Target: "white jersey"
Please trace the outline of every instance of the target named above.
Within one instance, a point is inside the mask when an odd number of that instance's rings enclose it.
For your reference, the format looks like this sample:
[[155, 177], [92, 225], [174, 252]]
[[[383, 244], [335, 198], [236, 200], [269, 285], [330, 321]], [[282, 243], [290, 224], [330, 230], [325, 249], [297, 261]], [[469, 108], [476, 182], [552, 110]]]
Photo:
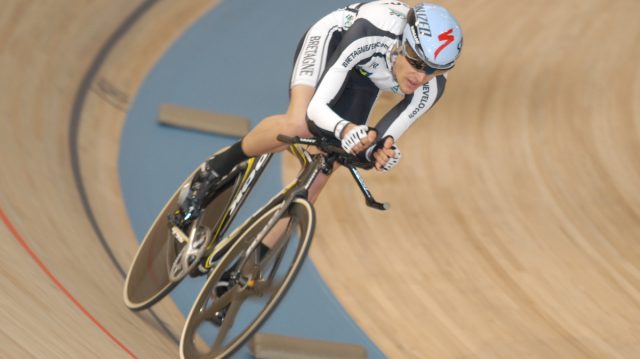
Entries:
[[[336, 109], [337, 103], [342, 102], [338, 107], [343, 108], [350, 99], [343, 100], [342, 96], [354, 96], [369, 84], [375, 89], [371, 94], [377, 96], [379, 90], [402, 94], [392, 72], [395, 57], [392, 50], [400, 45], [404, 28], [406, 24], [406, 15], [410, 8], [406, 4], [396, 1], [373, 1], [368, 3], [351, 5], [328, 14], [311, 27], [299, 46], [291, 82], [292, 87], [299, 84], [315, 86], [316, 90], [307, 110], [308, 120], [321, 129], [339, 137], [336, 129], [341, 121], [346, 120], [358, 124], [366, 124], [375, 99], [359, 101], [365, 109], [354, 113], [352, 109], [340, 111]], [[437, 76], [413, 93], [409, 94], [376, 125], [380, 138], [391, 136], [397, 141], [410, 125], [433, 106], [442, 94], [446, 81], [446, 76]], [[346, 115], [366, 118], [342, 118]], [[358, 90], [349, 91], [350, 86]]]

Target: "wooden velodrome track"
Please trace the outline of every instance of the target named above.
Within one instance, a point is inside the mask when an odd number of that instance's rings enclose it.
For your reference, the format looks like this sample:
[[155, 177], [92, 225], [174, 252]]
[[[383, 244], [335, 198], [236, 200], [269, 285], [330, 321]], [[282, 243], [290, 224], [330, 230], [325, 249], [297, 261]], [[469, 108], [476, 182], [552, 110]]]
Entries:
[[[347, 174], [339, 171], [318, 204], [319, 227], [312, 251], [314, 262], [343, 305], [388, 356], [396, 358], [640, 358], [640, 163], [640, 25], [637, 21], [640, 3], [632, 0], [488, 1], [444, 2], [458, 16], [465, 32], [465, 49], [441, 103], [402, 138], [403, 162], [393, 173], [366, 175], [374, 194], [394, 205], [388, 214], [367, 209]], [[1, 150], [0, 193], [1, 282], [0, 313], [0, 358], [142, 357], [147, 358], [177, 357], [177, 346], [167, 333], [178, 333], [184, 318], [169, 301], [163, 301], [154, 311], [135, 315], [122, 304], [123, 275], [137, 247], [120, 194], [117, 164], [119, 137], [128, 106], [145, 75], [172, 41], [216, 1], [211, 0], [171, 1], [37, 1], [5, 0], [0, 18]], [[110, 49], [108, 45], [116, 35], [121, 39]], [[383, 108], [394, 100], [385, 96]], [[294, 171], [288, 161], [285, 172]]]

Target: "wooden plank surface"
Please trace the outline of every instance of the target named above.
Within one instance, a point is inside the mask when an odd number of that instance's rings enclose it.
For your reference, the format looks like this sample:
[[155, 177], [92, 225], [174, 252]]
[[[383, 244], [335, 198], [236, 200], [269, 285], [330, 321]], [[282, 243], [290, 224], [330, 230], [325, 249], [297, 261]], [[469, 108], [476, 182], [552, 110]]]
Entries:
[[324, 341], [265, 333], [257, 333], [251, 340], [250, 345], [250, 349], [253, 356], [257, 359], [322, 359], [326, 358], [339, 359], [363, 359], [367, 358], [367, 351], [364, 347], [352, 344]]
[[[2, 159], [0, 174], [0, 208], [16, 232], [7, 232], [7, 224], [0, 222], [0, 235], [2, 239], [0, 315], [2, 343], [0, 353], [1, 358], [175, 358], [178, 346], [168, 334], [179, 335], [184, 318], [172, 302], [164, 302], [154, 309], [156, 319], [148, 312], [134, 314], [124, 306], [122, 298], [123, 277], [117, 266], [128, 267], [137, 246], [120, 193], [117, 163], [120, 133], [129, 103], [147, 73], [176, 37], [217, 1], [201, 0], [185, 2], [157, 1], [147, 7], [102, 60], [84, 98], [77, 135], [80, 173], [95, 222], [102, 230], [114, 258], [109, 257], [99, 240], [79, 194], [74, 176], [69, 146], [71, 121], [78, 92], [101, 51], [120, 27], [137, 11], [150, 2], [138, 1], [74, 1], [37, 2], [17, 0], [4, 2], [0, 23], [0, 87], [0, 111], [3, 115], [0, 130], [0, 155]], [[17, 239], [22, 238], [34, 256]]]
[[[432, 112], [416, 123], [398, 144], [404, 155], [398, 167], [388, 174], [366, 173], [367, 184], [379, 200], [389, 201], [393, 207], [387, 214], [367, 209], [348, 172], [338, 171], [319, 200], [317, 212], [319, 222], [311, 255], [320, 272], [344, 306], [389, 357], [402, 358], [640, 358], [640, 166], [640, 74], [636, 61], [640, 56], [640, 24], [633, 19], [640, 11], [640, 3], [631, 1], [552, 1], [514, 2], [505, 0], [476, 2], [443, 1], [460, 20], [466, 37], [461, 59], [449, 76], [445, 94]], [[376, 118], [397, 99], [385, 97], [387, 104], [371, 117]], [[295, 159], [289, 170], [295, 174]]]
[[[445, 95], [428, 117], [416, 123], [400, 143], [404, 156], [399, 167], [387, 175], [365, 174], [376, 197], [392, 202], [392, 211], [382, 214], [366, 208], [349, 175], [339, 170], [318, 203], [319, 226], [311, 255], [326, 281], [349, 312], [390, 358], [634, 358], [640, 356], [640, 201], [640, 129], [640, 94], [638, 2], [621, 0], [515, 2], [498, 0], [481, 2], [443, 1], [459, 17], [466, 35], [462, 58], [449, 78]], [[79, 86], [103, 44], [142, 1], [68, 1], [54, 3], [6, 1], [0, 20], [1, 64], [0, 207], [43, 264], [106, 330], [139, 357], [172, 358], [178, 350], [150, 315], [133, 316], [121, 303], [122, 277], [101, 247], [79, 197], [69, 157], [69, 121]], [[128, 264], [136, 247], [119, 192], [116, 163], [121, 124], [138, 86], [165, 48], [214, 1], [159, 1], [106, 59], [92, 85], [79, 129], [81, 172], [91, 204], [96, 204], [95, 219], [110, 239], [116, 261]], [[0, 357], [132, 357], [74, 305], [33, 260], [4, 224], [0, 229], [4, 246], [0, 262], [2, 336], [6, 339], [0, 347]], [[178, 332], [183, 320], [170, 302], [157, 307], [168, 328]], [[385, 97], [379, 114], [396, 100]], [[287, 172], [295, 172], [295, 165], [288, 163]]]
[[158, 121], [162, 124], [210, 133], [220, 135], [240, 137], [244, 136], [250, 129], [250, 120], [241, 116], [200, 110], [172, 104], [162, 104], [158, 114]]

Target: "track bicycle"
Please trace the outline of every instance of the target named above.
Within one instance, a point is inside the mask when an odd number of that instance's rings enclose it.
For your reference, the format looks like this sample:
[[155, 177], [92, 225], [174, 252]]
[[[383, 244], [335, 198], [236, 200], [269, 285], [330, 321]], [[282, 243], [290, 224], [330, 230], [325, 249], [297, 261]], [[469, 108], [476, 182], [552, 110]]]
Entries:
[[[307, 197], [310, 186], [320, 173], [331, 174], [336, 163], [348, 168], [363, 194], [368, 206], [381, 210], [389, 209], [389, 205], [377, 202], [372, 195], [357, 168], [370, 169], [373, 165], [345, 152], [335, 141], [323, 138], [310, 138], [288, 137], [280, 135], [279, 140], [290, 145], [290, 150], [297, 158], [302, 166], [297, 178], [222, 241], [230, 243], [198, 295], [188, 316], [181, 336], [180, 353], [182, 359], [227, 358], [241, 347], [261, 326], [279, 303], [294, 280], [306, 257], [312, 240], [315, 224], [315, 212]], [[259, 252], [258, 247], [262, 243], [274, 243], [266, 254]], [[303, 145], [314, 146], [322, 152], [311, 154]], [[218, 293], [219, 284], [223, 281], [227, 290]], [[266, 241], [267, 237], [274, 241]]]
[[[337, 144], [322, 138], [304, 139], [279, 136], [280, 140], [290, 144], [290, 150], [301, 163], [302, 169], [295, 181], [284, 189], [266, 205], [241, 225], [229, 236], [224, 236], [238, 212], [271, 159], [272, 154], [265, 154], [248, 160], [240, 164], [220, 180], [207, 196], [205, 203], [209, 203], [198, 218], [185, 230], [169, 225], [168, 217], [178, 206], [178, 195], [183, 185], [190, 183], [195, 171], [178, 188], [162, 209], [149, 229], [137, 251], [126, 277], [124, 289], [124, 303], [133, 311], [148, 309], [163, 298], [188, 275], [194, 276], [213, 267], [219, 268], [209, 273], [209, 277], [193, 308], [200, 307], [200, 313], [212, 303], [223, 307], [224, 311], [217, 310], [209, 322], [220, 331], [213, 346], [205, 351], [205, 357], [224, 357], [237, 350], [264, 321], [279, 301], [301, 265], [309, 246], [315, 222], [313, 208], [306, 198], [308, 188], [320, 172], [331, 173], [333, 163], [340, 163], [349, 169], [363, 193], [369, 206], [380, 209], [387, 209], [388, 205], [376, 202], [367, 188], [356, 167], [367, 169], [373, 166], [345, 153]], [[241, 290], [245, 297], [243, 301], [248, 302], [249, 293], [264, 295], [268, 290], [274, 294], [266, 306], [257, 306], [262, 308], [248, 326], [235, 335], [228, 329], [233, 325], [239, 306], [223, 305], [232, 303], [237, 290], [232, 286], [229, 294], [213, 301], [206, 300], [204, 293], [210, 293], [232, 262], [232, 258], [239, 258], [244, 250], [246, 257], [255, 251], [255, 247], [265, 235], [255, 236], [273, 228], [272, 218], [284, 218], [289, 222], [283, 234], [288, 240], [281, 240], [260, 263], [262, 267], [254, 268], [253, 279], [246, 282], [246, 271], [237, 271], [233, 282], [251, 290]], [[197, 327], [201, 326], [204, 316], [195, 314], [192, 308], [186, 327], [182, 336], [181, 345], [188, 358], [201, 356], [199, 347], [204, 343]], [[290, 254], [285, 254], [289, 248], [295, 248], [295, 261], [284, 274], [285, 281], [275, 275], [283, 259], [291, 259]], [[255, 282], [268, 263], [272, 264], [268, 285], [263, 278]], [[325, 153], [317, 155], [312, 155], [301, 145], [313, 145]], [[294, 242], [291, 237], [297, 238], [298, 246], [290, 244]], [[240, 268], [245, 269], [250, 261], [246, 261]]]

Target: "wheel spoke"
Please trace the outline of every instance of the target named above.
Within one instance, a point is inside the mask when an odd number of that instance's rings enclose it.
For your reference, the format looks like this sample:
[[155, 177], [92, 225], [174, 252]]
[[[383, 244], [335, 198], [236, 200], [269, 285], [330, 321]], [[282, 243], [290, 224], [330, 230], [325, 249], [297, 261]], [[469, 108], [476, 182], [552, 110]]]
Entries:
[[224, 315], [224, 319], [222, 320], [222, 324], [218, 333], [215, 341], [213, 347], [214, 352], [215, 352], [221, 349], [221, 346], [229, 331], [235, 322], [235, 318], [239, 311], [240, 307], [247, 297], [247, 296], [243, 294], [239, 294], [230, 304], [227, 311]]
[[[211, 305], [205, 308], [201, 308], [199, 315], [203, 320], [208, 320], [214, 317], [215, 313], [219, 312], [230, 304], [235, 299], [234, 297], [239, 295], [240, 289], [238, 286], [233, 286], [235, 287], [229, 289], [224, 295], [219, 298], [209, 299]], [[205, 305], [207, 304], [205, 301]]]
[[[287, 228], [284, 233], [279, 239], [275, 247], [271, 251], [276, 258], [274, 263], [271, 269], [268, 277], [265, 281], [265, 286], [270, 286], [276, 274], [285, 252], [288, 245], [291, 240], [291, 236], [293, 229], [298, 225], [299, 221], [296, 217], [292, 217], [289, 221]], [[268, 263], [267, 259], [266, 257], [263, 263]]]

